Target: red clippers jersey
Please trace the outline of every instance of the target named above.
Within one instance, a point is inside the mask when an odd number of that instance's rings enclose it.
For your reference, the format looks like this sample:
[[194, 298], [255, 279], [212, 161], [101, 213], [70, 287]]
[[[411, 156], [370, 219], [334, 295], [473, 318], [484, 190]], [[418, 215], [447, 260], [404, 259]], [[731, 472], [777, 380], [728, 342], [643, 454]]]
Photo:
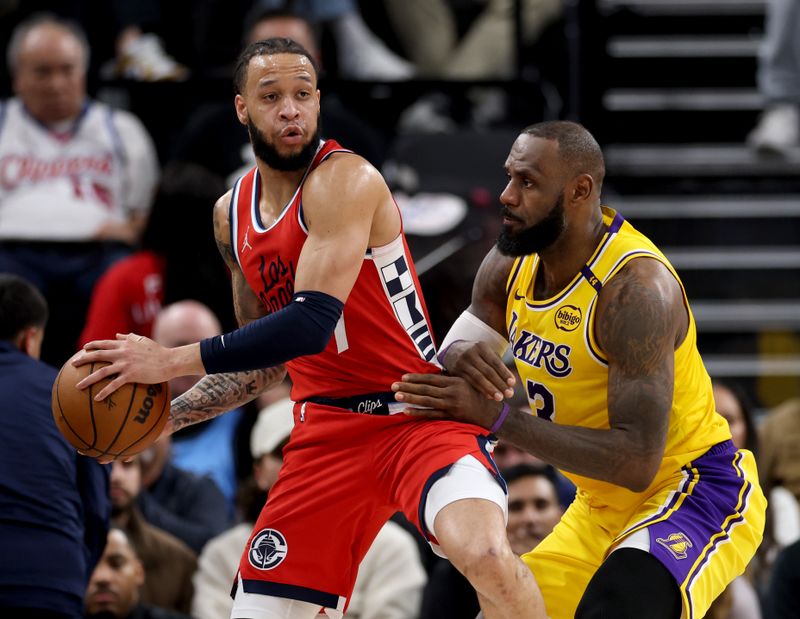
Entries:
[[[354, 286], [345, 304], [343, 313], [325, 350], [317, 355], [301, 357], [286, 363], [293, 382], [292, 400], [302, 401], [310, 397], [343, 397], [390, 390], [390, 385], [407, 372], [422, 373], [438, 372], [440, 368], [432, 363], [436, 353], [426, 308], [409, 250], [402, 232], [397, 238], [386, 246], [369, 248]], [[331, 139], [323, 142], [294, 195], [275, 222], [267, 229], [262, 224], [258, 208], [261, 180], [255, 167], [237, 181], [233, 190], [230, 212], [231, 241], [237, 261], [247, 281], [269, 313], [274, 312], [289, 304], [294, 293], [295, 269], [308, 232], [303, 216], [302, 193], [305, 180], [323, 160], [335, 152], [350, 152]]]

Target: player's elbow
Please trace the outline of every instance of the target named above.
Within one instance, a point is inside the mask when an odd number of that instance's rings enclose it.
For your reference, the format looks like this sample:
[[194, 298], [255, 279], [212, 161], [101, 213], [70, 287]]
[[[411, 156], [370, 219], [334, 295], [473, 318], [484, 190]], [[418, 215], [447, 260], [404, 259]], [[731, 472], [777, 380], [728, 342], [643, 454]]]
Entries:
[[324, 351], [333, 335], [333, 330], [319, 328], [307, 330], [303, 339], [302, 346], [302, 352], [301, 356], [305, 356], [318, 354]]
[[623, 487], [635, 493], [641, 493], [648, 489], [657, 475], [661, 461], [661, 454], [656, 457], [639, 457], [631, 460], [625, 467], [625, 474], [622, 483]]

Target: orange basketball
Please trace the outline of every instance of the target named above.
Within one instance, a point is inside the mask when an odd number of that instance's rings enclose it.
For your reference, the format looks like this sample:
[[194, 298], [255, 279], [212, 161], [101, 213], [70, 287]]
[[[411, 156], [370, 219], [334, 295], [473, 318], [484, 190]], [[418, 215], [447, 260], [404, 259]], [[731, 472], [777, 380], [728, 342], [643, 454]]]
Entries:
[[75, 367], [69, 359], [61, 369], [52, 388], [52, 412], [57, 426], [68, 442], [81, 452], [92, 457], [112, 456], [117, 457], [132, 456], [146, 449], [159, 437], [169, 417], [170, 403], [170, 394], [168, 382], [150, 385], [137, 383], [125, 384], [103, 401], [95, 401], [94, 397], [112, 378], [107, 378], [84, 390], [77, 389], [75, 384], [106, 363], [93, 363]]

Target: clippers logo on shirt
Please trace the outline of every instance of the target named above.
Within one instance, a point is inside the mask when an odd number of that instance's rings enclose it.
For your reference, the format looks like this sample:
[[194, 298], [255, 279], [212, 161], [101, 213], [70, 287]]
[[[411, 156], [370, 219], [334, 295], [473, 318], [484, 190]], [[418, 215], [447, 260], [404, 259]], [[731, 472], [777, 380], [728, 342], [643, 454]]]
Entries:
[[146, 165], [139, 160], [140, 137], [126, 113], [113, 111], [104, 104], [89, 102], [70, 130], [62, 134], [48, 129], [33, 118], [17, 98], [0, 107], [0, 238], [70, 241], [90, 240], [103, 224], [113, 221], [125, 222], [132, 210], [146, 208], [151, 197], [140, 197], [138, 187], [146, 185], [148, 178], [130, 178], [128, 174], [142, 171]]

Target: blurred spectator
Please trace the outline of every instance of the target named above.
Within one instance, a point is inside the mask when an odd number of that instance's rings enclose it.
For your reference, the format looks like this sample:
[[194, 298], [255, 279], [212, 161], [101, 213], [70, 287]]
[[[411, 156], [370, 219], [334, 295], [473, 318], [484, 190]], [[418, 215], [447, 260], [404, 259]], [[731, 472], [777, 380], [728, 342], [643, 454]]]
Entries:
[[800, 452], [797, 447], [800, 443], [800, 399], [792, 399], [778, 406], [763, 419], [759, 429], [759, 467], [765, 492], [769, 492], [774, 486], [782, 486], [791, 492], [795, 499], [800, 500]]
[[[713, 393], [716, 410], [728, 421], [734, 445], [740, 449], [748, 449], [756, 456], [757, 436], [753, 419], [752, 406], [744, 390], [736, 384], [713, 380]], [[758, 596], [748, 577], [743, 575], [734, 579], [718, 598], [713, 602], [707, 614], [710, 619], [761, 619], [761, 610]], [[760, 555], [751, 565], [757, 569], [762, 556]]]
[[728, 421], [734, 445], [740, 449], [746, 449], [757, 455], [758, 438], [753, 417], [753, 408], [748, 397], [742, 388], [734, 383], [729, 383], [714, 379], [713, 384], [713, 394], [717, 412]]
[[[545, 466], [545, 462], [509, 443], [499, 439], [492, 452], [492, 456], [499, 469], [506, 469], [522, 465], [535, 466]], [[558, 471], [554, 470], [557, 493], [560, 504], [565, 510], [574, 499], [576, 490], [574, 485]], [[525, 410], [530, 411], [529, 407]]]
[[785, 546], [800, 538], [800, 452], [797, 447], [800, 443], [800, 399], [792, 399], [778, 406], [766, 416], [759, 429], [759, 469], [763, 487], [770, 501], [770, 514], [772, 521], [772, 537], [779, 546]]
[[766, 415], [759, 427], [758, 456], [759, 473], [763, 489], [769, 500], [765, 538], [757, 556], [760, 561], [760, 568], [757, 573], [757, 585], [763, 595], [770, 589], [773, 569], [777, 569], [776, 560], [782, 550], [800, 539], [800, 452], [797, 447], [800, 440], [800, 399], [794, 399], [783, 403]]
[[106, 537], [110, 512], [108, 493], [108, 468], [89, 458], [77, 454], [58, 431], [51, 413], [51, 389], [58, 371], [38, 360], [48, 313], [46, 301], [32, 284], [14, 275], [0, 272], [0, 423], [3, 429], [4, 444], [0, 454], [0, 560], [0, 616], [19, 618], [71, 618], [81, 615], [83, 596], [90, 574], [101, 554]]
[[139, 242], [159, 170], [153, 143], [140, 122], [130, 114], [89, 99], [86, 93], [86, 69], [90, 52], [84, 34], [77, 26], [48, 14], [38, 14], [15, 27], [8, 45], [8, 61], [16, 96], [0, 107], [0, 271], [13, 272], [29, 279], [47, 296], [53, 311], [43, 358], [59, 365], [74, 351], [92, 287], [109, 265], [129, 252], [129, 247]]
[[136, 501], [142, 490], [142, 473], [139, 455], [128, 461], [116, 460], [112, 463], [111, 484], [112, 515], [114, 524], [124, 530], [144, 567], [144, 580], [142, 584], [141, 597], [144, 603], [158, 607], [189, 613], [193, 593], [192, 578], [197, 566], [195, 554], [180, 540], [147, 522], [136, 505]]
[[[524, 463], [500, 471], [508, 486], [508, 519], [506, 529], [513, 552], [518, 555], [524, 554], [539, 544], [553, 529], [559, 521], [564, 511], [559, 502], [557, 492], [557, 481], [554, 468], [548, 465], [536, 465]], [[477, 596], [465, 577], [461, 574], [448, 561], [440, 560], [434, 567], [423, 595], [420, 619], [473, 619], [480, 610]]]
[[139, 590], [145, 579], [145, 570], [129, 539], [121, 529], [114, 528], [109, 532], [104, 552], [99, 563], [92, 574], [85, 596], [85, 618], [90, 619], [188, 619], [187, 615], [181, 614], [163, 609], [145, 606], [141, 603]]
[[[231, 588], [243, 551], [250, 539], [253, 525], [263, 506], [268, 492], [277, 479], [283, 458], [282, 453], [294, 424], [293, 403], [287, 398], [265, 408], [261, 411], [251, 434], [251, 450], [254, 461], [252, 480], [244, 484], [239, 496], [243, 522], [209, 542], [201, 554], [195, 580], [195, 594], [192, 611], [196, 619], [227, 619], [232, 607]], [[389, 520], [379, 532], [360, 566], [356, 582], [345, 617], [355, 619], [412, 619], [417, 616], [426, 575], [421, 563], [416, 543], [409, 533], [396, 523]]]
[[339, 75], [347, 79], [396, 81], [410, 79], [414, 74], [414, 66], [393, 52], [372, 32], [364, 21], [356, 0], [299, 0], [292, 2], [285, 0], [258, 0], [256, 6], [260, 8], [279, 9], [293, 7], [299, 12], [308, 16], [314, 23], [329, 26], [332, 32], [337, 52], [337, 62]]
[[[177, 141], [172, 159], [197, 163], [223, 178], [229, 187], [243, 174], [255, 165], [255, 156], [250, 145], [247, 128], [238, 121], [232, 100], [221, 104], [211, 104], [200, 109], [190, 118], [182, 135]], [[385, 153], [383, 138], [360, 118], [348, 110], [333, 93], [323, 92], [325, 104], [321, 110], [321, 124], [324, 135], [357, 152], [377, 167], [381, 166]], [[262, 10], [252, 11], [248, 17], [245, 29], [245, 44], [272, 37], [289, 37], [304, 46], [316, 60], [320, 63], [320, 51], [312, 25], [301, 13], [284, 10]]]
[[[180, 469], [203, 475], [209, 475], [216, 483], [228, 501], [232, 514], [237, 483], [235, 453], [236, 436], [244, 410], [240, 408], [215, 417], [205, 423], [189, 426], [161, 441], [171, 441], [171, 462]], [[187, 300], [168, 305], [160, 311], [153, 325], [153, 339], [164, 347], [175, 347], [198, 342], [203, 339], [222, 334], [221, 325], [211, 310], [197, 301]], [[175, 398], [191, 388], [202, 376], [184, 376], [170, 380], [171, 397]]]
[[156, 33], [149, 30], [162, 22], [162, 2], [158, 0], [138, 0], [134, 3], [127, 0], [112, 0], [112, 7], [120, 30], [116, 38], [116, 60], [111, 66], [104, 69], [107, 77], [113, 76], [141, 81], [183, 80], [189, 76], [189, 69], [177, 61], [165, 51], [162, 39]]
[[753, 148], [770, 152], [781, 152], [800, 143], [800, 46], [796, 43], [800, 29], [800, 3], [795, 0], [770, 0], [767, 4], [766, 31], [759, 58], [758, 81], [759, 90], [764, 98], [766, 107], [757, 125], [746, 139]]
[[142, 238], [139, 250], [111, 266], [99, 280], [94, 289], [80, 340], [80, 345], [93, 340], [114, 338], [116, 333], [135, 333], [151, 337], [154, 320], [163, 305], [187, 298], [197, 299], [210, 307], [217, 317], [229, 327], [233, 327], [232, 304], [230, 298], [230, 283], [226, 269], [216, 249], [211, 216], [213, 205], [226, 189], [221, 179], [198, 165], [187, 163], [174, 163], [166, 166]]
[[208, 540], [226, 529], [230, 523], [229, 509], [224, 496], [214, 481], [209, 476], [200, 476], [177, 467], [170, 462], [170, 441], [161, 439], [140, 455], [142, 466], [142, 482], [145, 489], [138, 497], [138, 506], [148, 522], [170, 533], [188, 545], [195, 553], [199, 553]]
[[765, 601], [765, 619], [800, 619], [800, 540], [787, 547], [780, 553], [775, 562]]
[[[515, 30], [513, 5], [515, 0], [485, 0], [469, 3], [483, 6], [479, 15], [473, 20], [465, 34], [460, 37], [453, 2], [446, 0], [385, 0], [387, 11], [402, 43], [420, 74], [430, 77], [469, 80], [511, 78], [516, 70]], [[563, 0], [521, 0], [523, 42], [528, 45], [534, 42], [544, 27], [557, 18], [562, 10]]]

